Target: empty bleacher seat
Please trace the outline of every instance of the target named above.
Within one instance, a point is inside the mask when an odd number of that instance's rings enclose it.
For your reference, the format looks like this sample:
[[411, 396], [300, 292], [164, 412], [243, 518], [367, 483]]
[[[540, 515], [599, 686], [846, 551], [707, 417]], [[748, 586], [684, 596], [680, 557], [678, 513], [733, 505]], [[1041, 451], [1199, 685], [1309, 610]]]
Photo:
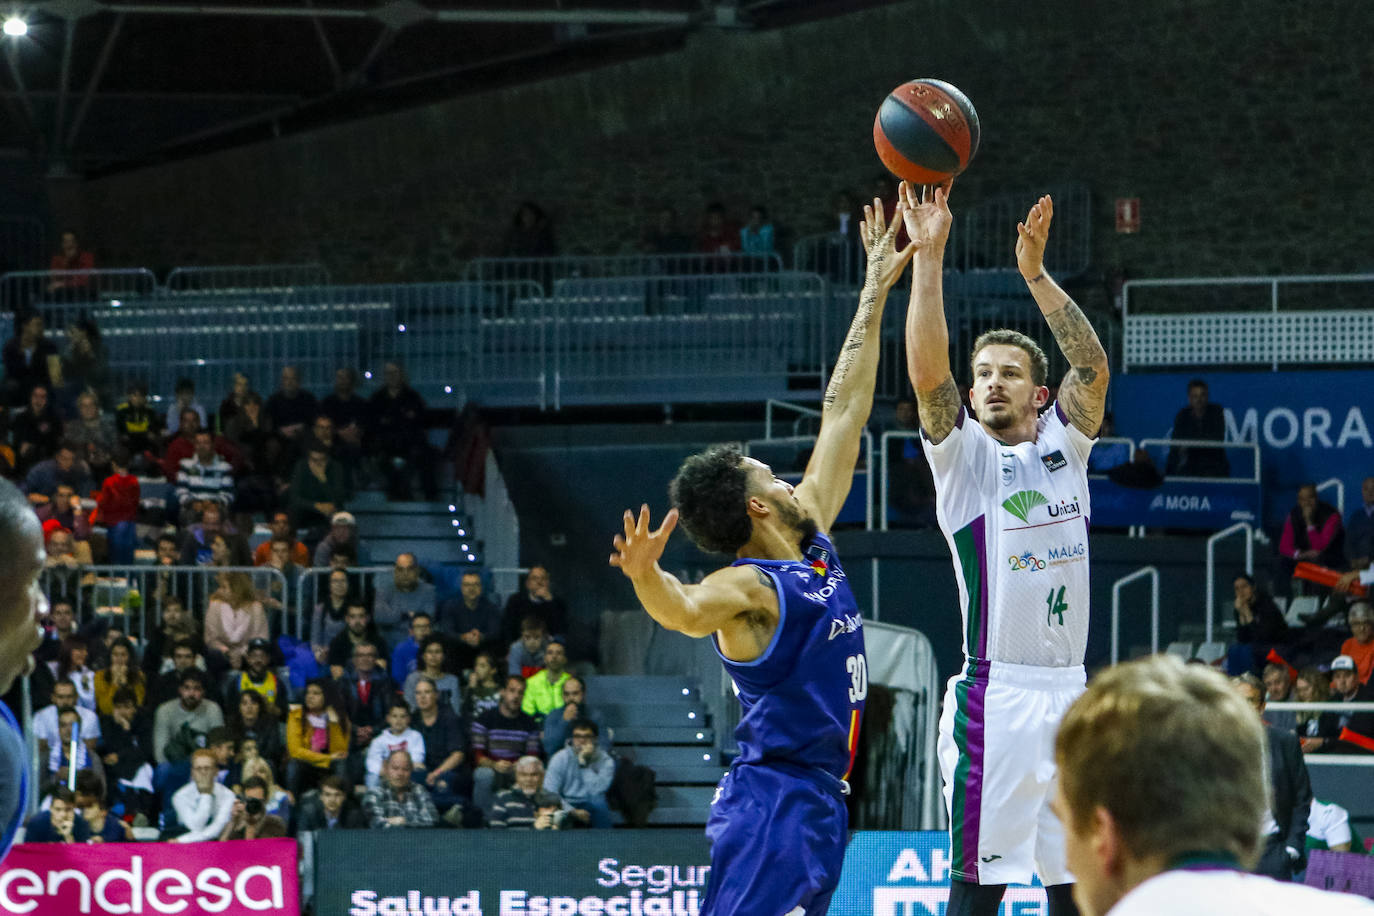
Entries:
[[1202, 662], [1212, 665], [1217, 665], [1224, 660], [1227, 650], [1225, 643], [1216, 641], [1204, 642], [1199, 645], [1193, 657]]
[[1165, 650], [1166, 654], [1174, 656], [1185, 662], [1193, 657], [1193, 643], [1185, 641], [1176, 641], [1170, 643]]

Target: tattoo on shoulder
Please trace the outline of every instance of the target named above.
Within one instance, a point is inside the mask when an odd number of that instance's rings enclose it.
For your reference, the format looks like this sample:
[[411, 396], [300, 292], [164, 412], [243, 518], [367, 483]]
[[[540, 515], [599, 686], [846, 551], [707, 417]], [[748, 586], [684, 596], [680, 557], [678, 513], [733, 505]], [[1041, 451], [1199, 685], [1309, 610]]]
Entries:
[[772, 586], [772, 580], [759, 566], [753, 566], [752, 568], [756, 575], [761, 585], [771, 588]]
[[929, 439], [937, 444], [945, 439], [953, 429], [961, 404], [958, 388], [951, 375], [931, 392], [918, 392], [918, 411], [921, 425]]

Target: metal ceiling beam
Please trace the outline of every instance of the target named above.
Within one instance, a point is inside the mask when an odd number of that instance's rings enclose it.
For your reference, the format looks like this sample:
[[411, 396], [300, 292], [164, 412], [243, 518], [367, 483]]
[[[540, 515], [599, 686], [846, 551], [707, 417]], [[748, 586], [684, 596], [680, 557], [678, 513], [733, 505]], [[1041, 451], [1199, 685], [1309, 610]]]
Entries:
[[[332, 86], [340, 86], [342, 78], [342, 70], [327, 34], [319, 17], [313, 15], [311, 22], [321, 46], [332, 77]], [[305, 0], [306, 7], [313, 10], [314, 6], [313, 0]]]
[[[584, 10], [518, 10], [442, 9], [429, 11], [429, 20], [445, 23], [542, 24], [568, 24], [689, 26], [695, 15], [687, 12], [644, 10], [590, 9]], [[136, 3], [107, 4], [102, 5], [106, 11], [143, 15], [186, 16], [220, 16], [274, 18], [365, 19], [376, 18], [387, 5], [368, 9], [316, 7], [224, 6], [220, 5], [178, 4], [158, 5]]]
[[54, 118], [50, 147], [55, 151], [61, 149], [70, 77], [76, 21], [71, 18], [64, 21], [65, 33]]
[[72, 148], [110, 60], [117, 39], [122, 29], [125, 18], [122, 14], [116, 15], [102, 47], [81, 101], [66, 136], [65, 149]]

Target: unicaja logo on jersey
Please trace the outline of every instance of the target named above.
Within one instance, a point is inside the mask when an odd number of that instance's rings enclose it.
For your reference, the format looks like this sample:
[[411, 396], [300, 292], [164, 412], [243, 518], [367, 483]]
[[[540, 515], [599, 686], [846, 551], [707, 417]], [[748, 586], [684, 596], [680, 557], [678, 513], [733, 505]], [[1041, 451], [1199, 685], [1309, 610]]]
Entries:
[[1037, 491], [1031, 490], [1023, 490], [1014, 494], [1002, 503], [1003, 508], [1023, 522], [1029, 523], [1029, 515], [1035, 507], [1048, 504], [1046, 497]]

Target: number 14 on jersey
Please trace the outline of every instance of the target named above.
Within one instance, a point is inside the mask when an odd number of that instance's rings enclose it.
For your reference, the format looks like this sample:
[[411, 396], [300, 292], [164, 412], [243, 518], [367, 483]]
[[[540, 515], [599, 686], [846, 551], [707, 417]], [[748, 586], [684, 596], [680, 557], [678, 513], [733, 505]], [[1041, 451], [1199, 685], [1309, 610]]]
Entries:
[[1057, 591], [1051, 588], [1046, 598], [1047, 608], [1047, 625], [1064, 625], [1064, 612], [1068, 610], [1068, 606], [1064, 599], [1065, 587], [1061, 585]]

